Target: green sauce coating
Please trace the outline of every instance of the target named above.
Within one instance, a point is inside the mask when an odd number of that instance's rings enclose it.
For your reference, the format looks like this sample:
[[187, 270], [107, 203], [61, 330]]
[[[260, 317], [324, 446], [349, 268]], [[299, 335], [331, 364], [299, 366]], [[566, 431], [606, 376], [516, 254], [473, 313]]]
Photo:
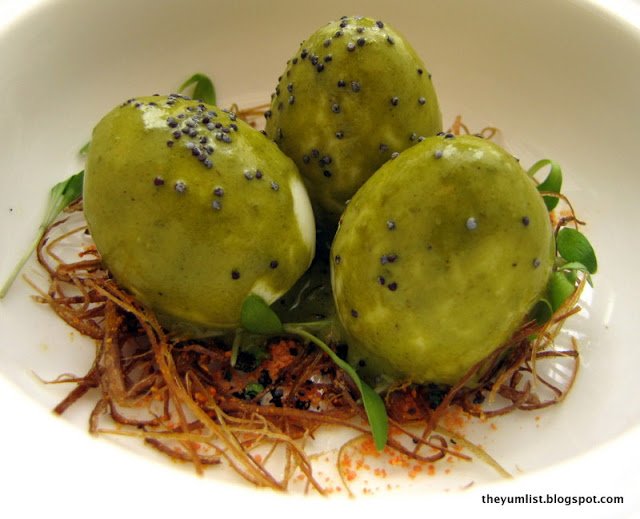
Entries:
[[338, 314], [349, 339], [349, 360], [354, 365], [365, 365], [364, 374], [400, 381], [454, 384], [473, 366], [506, 342], [522, 323], [532, 306], [545, 290], [553, 266], [555, 245], [548, 212], [533, 182], [514, 158], [494, 143], [472, 136], [429, 138], [386, 163], [356, 194], [345, 211], [332, 248], [332, 283]]
[[266, 132], [297, 165], [308, 189], [319, 222], [335, 226], [348, 201], [371, 175], [393, 155], [417, 143], [420, 138], [434, 135], [442, 129], [442, 118], [431, 77], [423, 62], [406, 40], [387, 24], [369, 18], [345, 17], [319, 29], [303, 42], [279, 79], [266, 120]]
[[173, 330], [190, 335], [199, 335], [238, 326], [242, 302], [248, 294], [254, 293], [271, 302], [287, 290], [307, 268], [313, 258], [315, 246], [315, 227], [310, 203], [295, 164], [279, 150], [273, 142], [229, 112], [173, 94], [132, 99], [111, 111], [95, 127], [86, 167], [84, 190], [84, 210], [91, 233], [104, 262], [118, 282], [158, 314], [163, 324]]

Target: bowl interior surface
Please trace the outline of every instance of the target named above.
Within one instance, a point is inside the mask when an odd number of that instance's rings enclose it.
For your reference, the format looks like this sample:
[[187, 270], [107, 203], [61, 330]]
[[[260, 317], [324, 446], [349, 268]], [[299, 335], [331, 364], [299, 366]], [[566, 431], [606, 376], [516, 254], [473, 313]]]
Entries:
[[[527, 167], [540, 158], [553, 158], [564, 167], [565, 188], [580, 218], [588, 223], [585, 231], [597, 250], [600, 268], [593, 289], [584, 293], [581, 313], [569, 322], [564, 340], [573, 335], [579, 342], [583, 360], [575, 386], [564, 403], [536, 414], [518, 413], [499, 420], [496, 430], [480, 429], [473, 434], [509, 471], [529, 473], [565, 462], [621, 435], [640, 423], [640, 406], [634, 396], [640, 393], [640, 377], [635, 376], [640, 356], [634, 337], [639, 283], [633, 274], [638, 247], [635, 229], [636, 194], [640, 189], [635, 153], [640, 135], [640, 51], [640, 31], [589, 2], [545, 0], [524, 3], [493, 0], [445, 2], [326, 1], [321, 3], [292, 1], [220, 0], [78, 2], [62, 0], [39, 2], [0, 30], [0, 100], [2, 156], [0, 160], [0, 276], [3, 280], [33, 237], [51, 185], [83, 168], [76, 151], [90, 138], [92, 128], [103, 114], [129, 97], [174, 91], [184, 79], [199, 70], [214, 78], [220, 106], [247, 105], [267, 100], [286, 64], [304, 38], [327, 21], [346, 15], [360, 14], [384, 20], [407, 37], [433, 75], [446, 126], [459, 114], [471, 129], [498, 126], [503, 144]], [[71, 331], [50, 310], [31, 301], [32, 290], [20, 279], [0, 305], [0, 375], [18, 386], [44, 414], [66, 394], [67, 388], [41, 383], [64, 373], [84, 373], [93, 359], [94, 345]], [[85, 429], [89, 403], [71, 409], [67, 420]], [[34, 281], [43, 279], [31, 261], [25, 270]], [[496, 479], [491, 473], [482, 473], [488, 484]], [[217, 472], [213, 478], [227, 480], [226, 473]], [[126, 448], [153, 456], [127, 443]], [[424, 487], [407, 485], [424, 493]]]

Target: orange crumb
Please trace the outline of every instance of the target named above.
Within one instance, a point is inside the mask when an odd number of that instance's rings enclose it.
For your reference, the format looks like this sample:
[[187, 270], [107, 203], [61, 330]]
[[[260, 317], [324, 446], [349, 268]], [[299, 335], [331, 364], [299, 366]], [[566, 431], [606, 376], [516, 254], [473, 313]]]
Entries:
[[387, 471], [383, 468], [375, 468], [374, 471], [374, 475], [378, 477], [385, 478], [387, 477]]
[[420, 465], [414, 465], [408, 474], [411, 479], [415, 479], [422, 471], [422, 466]]
[[262, 455], [258, 454], [255, 454], [253, 457], [256, 462], [258, 463], [262, 463], [263, 459]]
[[490, 423], [492, 424], [490, 426], [492, 430], [497, 430], [497, 425], [494, 423]]
[[434, 465], [433, 464], [429, 464], [427, 468], [428, 474], [431, 476], [435, 475], [436, 471], [436, 469]]

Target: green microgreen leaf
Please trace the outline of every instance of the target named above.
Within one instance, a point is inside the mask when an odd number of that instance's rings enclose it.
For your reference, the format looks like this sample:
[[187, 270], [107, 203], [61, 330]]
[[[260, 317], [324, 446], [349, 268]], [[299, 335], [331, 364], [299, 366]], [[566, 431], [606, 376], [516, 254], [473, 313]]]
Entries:
[[371, 387], [361, 380], [359, 376], [352, 366], [342, 359], [326, 344], [312, 334], [294, 325], [284, 325], [284, 331], [298, 335], [310, 341], [322, 349], [332, 360], [337, 365], [349, 375], [359, 389], [370, 426], [375, 445], [377, 450], [381, 451], [386, 444], [388, 436], [388, 418], [384, 402], [378, 393], [375, 392]]
[[91, 141], [89, 141], [82, 146], [78, 152], [80, 156], [86, 156], [88, 152], [91, 145]]
[[563, 272], [554, 272], [551, 276], [548, 284], [547, 291], [551, 306], [554, 312], [558, 310], [561, 306], [575, 291], [575, 284], [571, 282]]
[[196, 73], [189, 78], [179, 87], [179, 91], [183, 91], [193, 85], [192, 97], [203, 101], [214, 106], [216, 103], [216, 95], [215, 88], [211, 79], [203, 73]]
[[63, 209], [67, 207], [82, 195], [84, 175], [84, 171], [82, 171], [53, 186], [49, 194], [48, 204], [46, 210], [45, 215], [39, 227], [37, 235], [0, 289], [0, 299], [5, 296], [22, 268], [34, 251], [47, 228], [51, 225]]
[[[549, 166], [549, 172], [545, 180], [538, 184], [537, 189], [541, 192], [547, 192], [560, 193], [562, 185], [562, 170], [558, 163], [549, 159], [540, 160], [530, 167], [527, 173], [533, 179], [536, 173], [547, 166]], [[557, 206], [559, 199], [551, 196], [543, 196], [544, 202], [549, 212]]]
[[568, 280], [574, 283], [578, 280], [577, 272], [582, 272], [586, 275], [586, 279], [589, 284], [593, 286], [592, 278], [588, 268], [583, 264], [579, 262], [575, 261], [573, 262], [566, 262], [560, 265], [559, 265], [557, 269], [563, 271]]
[[246, 385], [243, 391], [245, 397], [251, 399], [259, 394], [264, 391], [264, 387], [262, 384], [255, 382], [251, 382]]
[[550, 320], [553, 314], [553, 310], [550, 302], [546, 299], [540, 299], [534, 306], [530, 313], [531, 317], [536, 320], [537, 324], [541, 326]]
[[264, 335], [282, 333], [283, 327], [279, 318], [266, 302], [261, 297], [251, 293], [244, 301], [241, 310], [240, 321], [243, 328], [249, 332]]
[[563, 258], [569, 262], [576, 262], [584, 265], [590, 274], [595, 274], [597, 270], [597, 259], [593, 248], [587, 238], [577, 230], [572, 228], [563, 228], [558, 233], [556, 239], [557, 252]]

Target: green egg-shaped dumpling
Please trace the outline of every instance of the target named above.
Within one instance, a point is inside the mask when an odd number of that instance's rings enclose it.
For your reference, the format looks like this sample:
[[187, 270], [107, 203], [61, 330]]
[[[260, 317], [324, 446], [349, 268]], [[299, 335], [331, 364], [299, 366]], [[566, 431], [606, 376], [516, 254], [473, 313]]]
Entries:
[[331, 226], [336, 223], [347, 202], [364, 182], [385, 162], [399, 152], [417, 143], [421, 138], [437, 134], [443, 127], [437, 96], [430, 75], [422, 60], [408, 42], [387, 23], [366, 17], [343, 17], [322, 27], [305, 40], [288, 63], [276, 86], [270, 109], [266, 114], [266, 132], [297, 165], [303, 177], [319, 219]]
[[553, 234], [547, 209], [533, 182], [515, 159], [496, 144], [474, 136], [453, 137], [448, 135], [429, 138], [405, 151], [374, 174], [352, 199], [345, 212], [332, 247], [332, 283], [337, 310], [348, 337], [350, 362], [365, 367], [365, 373], [398, 381], [455, 384], [472, 367], [505, 343], [521, 324], [546, 287], [552, 268], [555, 252]]
[[295, 165], [272, 141], [227, 111], [177, 95], [134, 98], [111, 111], [95, 126], [86, 166], [84, 192], [84, 210], [91, 233], [104, 262], [119, 283], [156, 312], [164, 326], [193, 336], [238, 326], [242, 302], [248, 294], [257, 294], [270, 303], [286, 291], [308, 267], [315, 252], [315, 227], [310, 202]]

